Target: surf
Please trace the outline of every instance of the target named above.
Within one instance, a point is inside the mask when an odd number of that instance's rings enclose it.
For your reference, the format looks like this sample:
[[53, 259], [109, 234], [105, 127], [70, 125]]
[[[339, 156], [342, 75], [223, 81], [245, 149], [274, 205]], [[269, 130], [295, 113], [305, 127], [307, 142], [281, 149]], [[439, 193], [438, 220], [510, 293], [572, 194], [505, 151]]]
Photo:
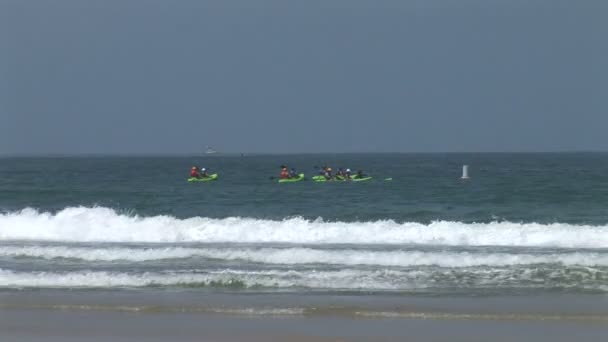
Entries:
[[426, 224], [414, 222], [396, 222], [392, 220], [384, 220], [361, 222], [332, 222], [321, 219], [309, 220], [299, 217], [288, 218], [281, 220], [269, 220], [241, 217], [231, 217], [219, 219], [198, 216], [184, 219], [161, 215], [148, 217], [121, 213], [111, 208], [99, 207], [69, 207], [54, 213], [39, 211], [31, 208], [0, 214], [0, 241], [110, 242], [121, 243], [273, 243], [296, 244], [421, 245], [440, 246], [486, 246], [608, 249], [608, 226], [576, 225], [561, 223], [548, 224], [507, 222], [469, 223], [450, 221], [437, 221]]
[[60, 246], [5, 246], [0, 249], [0, 258], [21, 258], [40, 259], [61, 262], [60, 258], [83, 262], [101, 262], [124, 263], [156, 261], [172, 261], [195, 259], [192, 263], [197, 263], [199, 259], [202, 264], [207, 260], [280, 265], [328, 265], [406, 267], [424, 266], [455, 267], [474, 267], [485, 266], [498, 267], [549, 264], [567, 266], [608, 267], [608, 253], [589, 252], [533, 253], [512, 251], [506, 252], [481, 252], [438, 250], [434, 251], [405, 250], [383, 251], [364, 249], [336, 248], [329, 249], [294, 247], [244, 247], [240, 246], [230, 247], [226, 246], [174, 247], [123, 246], [89, 247], [64, 245]]
[[398, 270], [385, 268], [367, 269], [346, 268], [339, 270], [293, 270], [275, 269], [251, 270], [226, 268], [216, 270], [194, 269], [178, 271], [98, 271], [94, 270], [56, 271], [16, 271], [0, 269], [0, 288], [14, 289], [31, 288], [139, 288], [143, 287], [168, 288], [214, 288], [268, 290], [276, 289], [298, 291], [305, 289], [328, 290], [433, 292], [438, 291], [469, 291], [475, 289], [482, 291], [491, 291], [511, 289], [579, 291], [604, 292], [608, 291], [608, 286], [601, 280], [607, 276], [606, 269], [594, 268], [552, 268], [541, 270], [534, 268], [525, 269], [497, 268], [489, 270], [484, 268], [462, 269], [440, 268], [429, 269], [419, 268]]

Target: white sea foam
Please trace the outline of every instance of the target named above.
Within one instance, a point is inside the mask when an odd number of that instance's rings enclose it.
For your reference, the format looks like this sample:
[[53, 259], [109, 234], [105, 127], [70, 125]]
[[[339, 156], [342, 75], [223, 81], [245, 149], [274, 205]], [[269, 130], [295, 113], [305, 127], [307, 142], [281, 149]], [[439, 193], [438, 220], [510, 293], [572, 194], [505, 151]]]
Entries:
[[587, 248], [608, 248], [608, 226], [575, 225], [560, 223], [548, 224], [503, 222], [481, 223], [468, 223], [439, 221], [428, 224], [414, 223], [397, 223], [391, 220], [367, 222], [326, 222], [322, 220], [307, 220], [300, 218], [292, 218], [279, 221], [235, 217], [222, 219], [198, 217], [179, 219], [168, 216], [143, 217], [123, 215], [109, 208], [70, 207], [53, 214], [29, 209], [0, 215], [0, 240], [33, 240], [83, 242], [145, 242], [149, 243], [204, 242], [285, 243], [328, 244], [410, 244], [464, 246], [513, 246]]
[[280, 288], [302, 287], [326, 289], [398, 289], [401, 285], [405, 286], [406, 282], [402, 281], [400, 285], [395, 282], [396, 276], [391, 280], [386, 275], [391, 271], [364, 271], [352, 270], [309, 272], [270, 270], [258, 271], [227, 270], [211, 272], [194, 271], [190, 272], [168, 272], [164, 273], [156, 272], [130, 273], [99, 271], [84, 271], [60, 273], [56, 272], [17, 272], [0, 269], [0, 287], [17, 288], [25, 287], [46, 288], [75, 288], [79, 287], [88, 288], [134, 287], [155, 286], [218, 286], [227, 287], [234, 286]]
[[254, 287], [287, 289], [291, 288], [361, 290], [399, 290], [423, 291], [426, 289], [449, 288], [498, 288], [502, 287], [535, 289], [552, 288], [575, 288], [602, 291], [607, 290], [604, 282], [596, 280], [606, 277], [606, 271], [589, 267], [576, 270], [555, 269], [539, 271], [532, 269], [525, 270], [503, 269], [487, 270], [483, 269], [460, 271], [453, 269], [431, 270], [392, 270], [379, 268], [374, 270], [348, 268], [336, 271], [297, 270], [239, 270], [229, 269], [218, 271], [207, 271], [197, 270], [166, 272], [139, 272], [135, 273], [100, 271], [42, 272], [18, 272], [0, 269], [0, 288], [108, 288], [158, 286], [163, 287], [201, 286], [222, 287]]
[[67, 258], [89, 261], [115, 261], [138, 262], [202, 257], [202, 258], [274, 264], [296, 265], [301, 264], [321, 264], [354, 266], [359, 265], [396, 266], [400, 267], [433, 265], [445, 267], [505, 266], [539, 264], [559, 264], [567, 266], [608, 266], [608, 253], [578, 252], [542, 254], [520, 253], [459, 252], [441, 251], [381, 251], [354, 249], [340, 249], [328, 250], [309, 248], [250, 248], [244, 247], [204, 248], [173, 247], [159, 248], [118, 247], [33, 246], [5, 246], [0, 249], [0, 257], [29, 257], [46, 259]]

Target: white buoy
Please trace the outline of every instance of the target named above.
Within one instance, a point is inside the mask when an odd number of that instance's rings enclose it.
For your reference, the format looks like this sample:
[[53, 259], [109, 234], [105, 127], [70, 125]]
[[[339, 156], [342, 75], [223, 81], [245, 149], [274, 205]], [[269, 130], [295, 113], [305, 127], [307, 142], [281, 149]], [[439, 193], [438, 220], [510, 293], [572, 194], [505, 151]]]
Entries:
[[463, 165], [462, 171], [462, 175], [461, 179], [469, 179], [468, 170], [468, 165]]

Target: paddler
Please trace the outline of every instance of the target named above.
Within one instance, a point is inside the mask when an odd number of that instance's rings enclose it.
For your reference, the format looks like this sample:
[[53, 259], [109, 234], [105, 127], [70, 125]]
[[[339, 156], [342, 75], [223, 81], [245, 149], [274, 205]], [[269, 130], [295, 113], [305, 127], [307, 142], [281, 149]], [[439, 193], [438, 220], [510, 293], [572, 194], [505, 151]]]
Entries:
[[358, 170], [356, 176], [354, 177], [359, 179], [363, 178], [365, 178], [368, 176], [364, 174], [362, 170]]
[[351, 171], [348, 167], [344, 173], [344, 178], [348, 180], [351, 179]]
[[324, 176], [327, 180], [331, 180], [333, 178], [332, 174], [332, 170], [331, 167], [328, 167], [325, 169]]
[[206, 168], [202, 167], [204, 168], [201, 168], [201, 178], [208, 178], [210, 177]]
[[292, 167], [289, 172], [289, 178], [298, 178], [298, 175], [295, 168]]
[[191, 169], [190, 176], [192, 178], [200, 178], [201, 176], [199, 171], [197, 167], [195, 166], [194, 165]]
[[341, 178], [339, 179], [344, 178], [344, 172], [342, 168], [338, 168], [338, 169], [335, 176]]
[[283, 165], [281, 165], [280, 178], [281, 179], [286, 179], [290, 178], [289, 176], [289, 172], [287, 166]]

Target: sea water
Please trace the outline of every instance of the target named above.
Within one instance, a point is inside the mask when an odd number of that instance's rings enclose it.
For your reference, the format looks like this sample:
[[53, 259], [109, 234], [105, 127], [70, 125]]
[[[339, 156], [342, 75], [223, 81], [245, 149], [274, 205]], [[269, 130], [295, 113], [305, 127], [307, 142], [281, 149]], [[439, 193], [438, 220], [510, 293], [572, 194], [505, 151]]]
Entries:
[[[407, 154], [227, 155], [165, 157], [25, 157], [0, 159], [0, 291], [44, 290], [123, 291], [168, 291], [183, 290], [205, 293], [254, 293], [262, 297], [277, 293], [364, 296], [455, 296], [531, 295], [552, 293], [601, 295], [608, 293], [608, 154], [599, 153], [539, 154]], [[375, 178], [368, 182], [303, 182], [279, 184], [276, 179], [283, 163], [310, 177], [323, 165], [362, 170]], [[216, 182], [187, 183], [190, 167], [200, 165], [221, 176]], [[469, 165], [469, 180], [460, 179], [463, 164]]]

